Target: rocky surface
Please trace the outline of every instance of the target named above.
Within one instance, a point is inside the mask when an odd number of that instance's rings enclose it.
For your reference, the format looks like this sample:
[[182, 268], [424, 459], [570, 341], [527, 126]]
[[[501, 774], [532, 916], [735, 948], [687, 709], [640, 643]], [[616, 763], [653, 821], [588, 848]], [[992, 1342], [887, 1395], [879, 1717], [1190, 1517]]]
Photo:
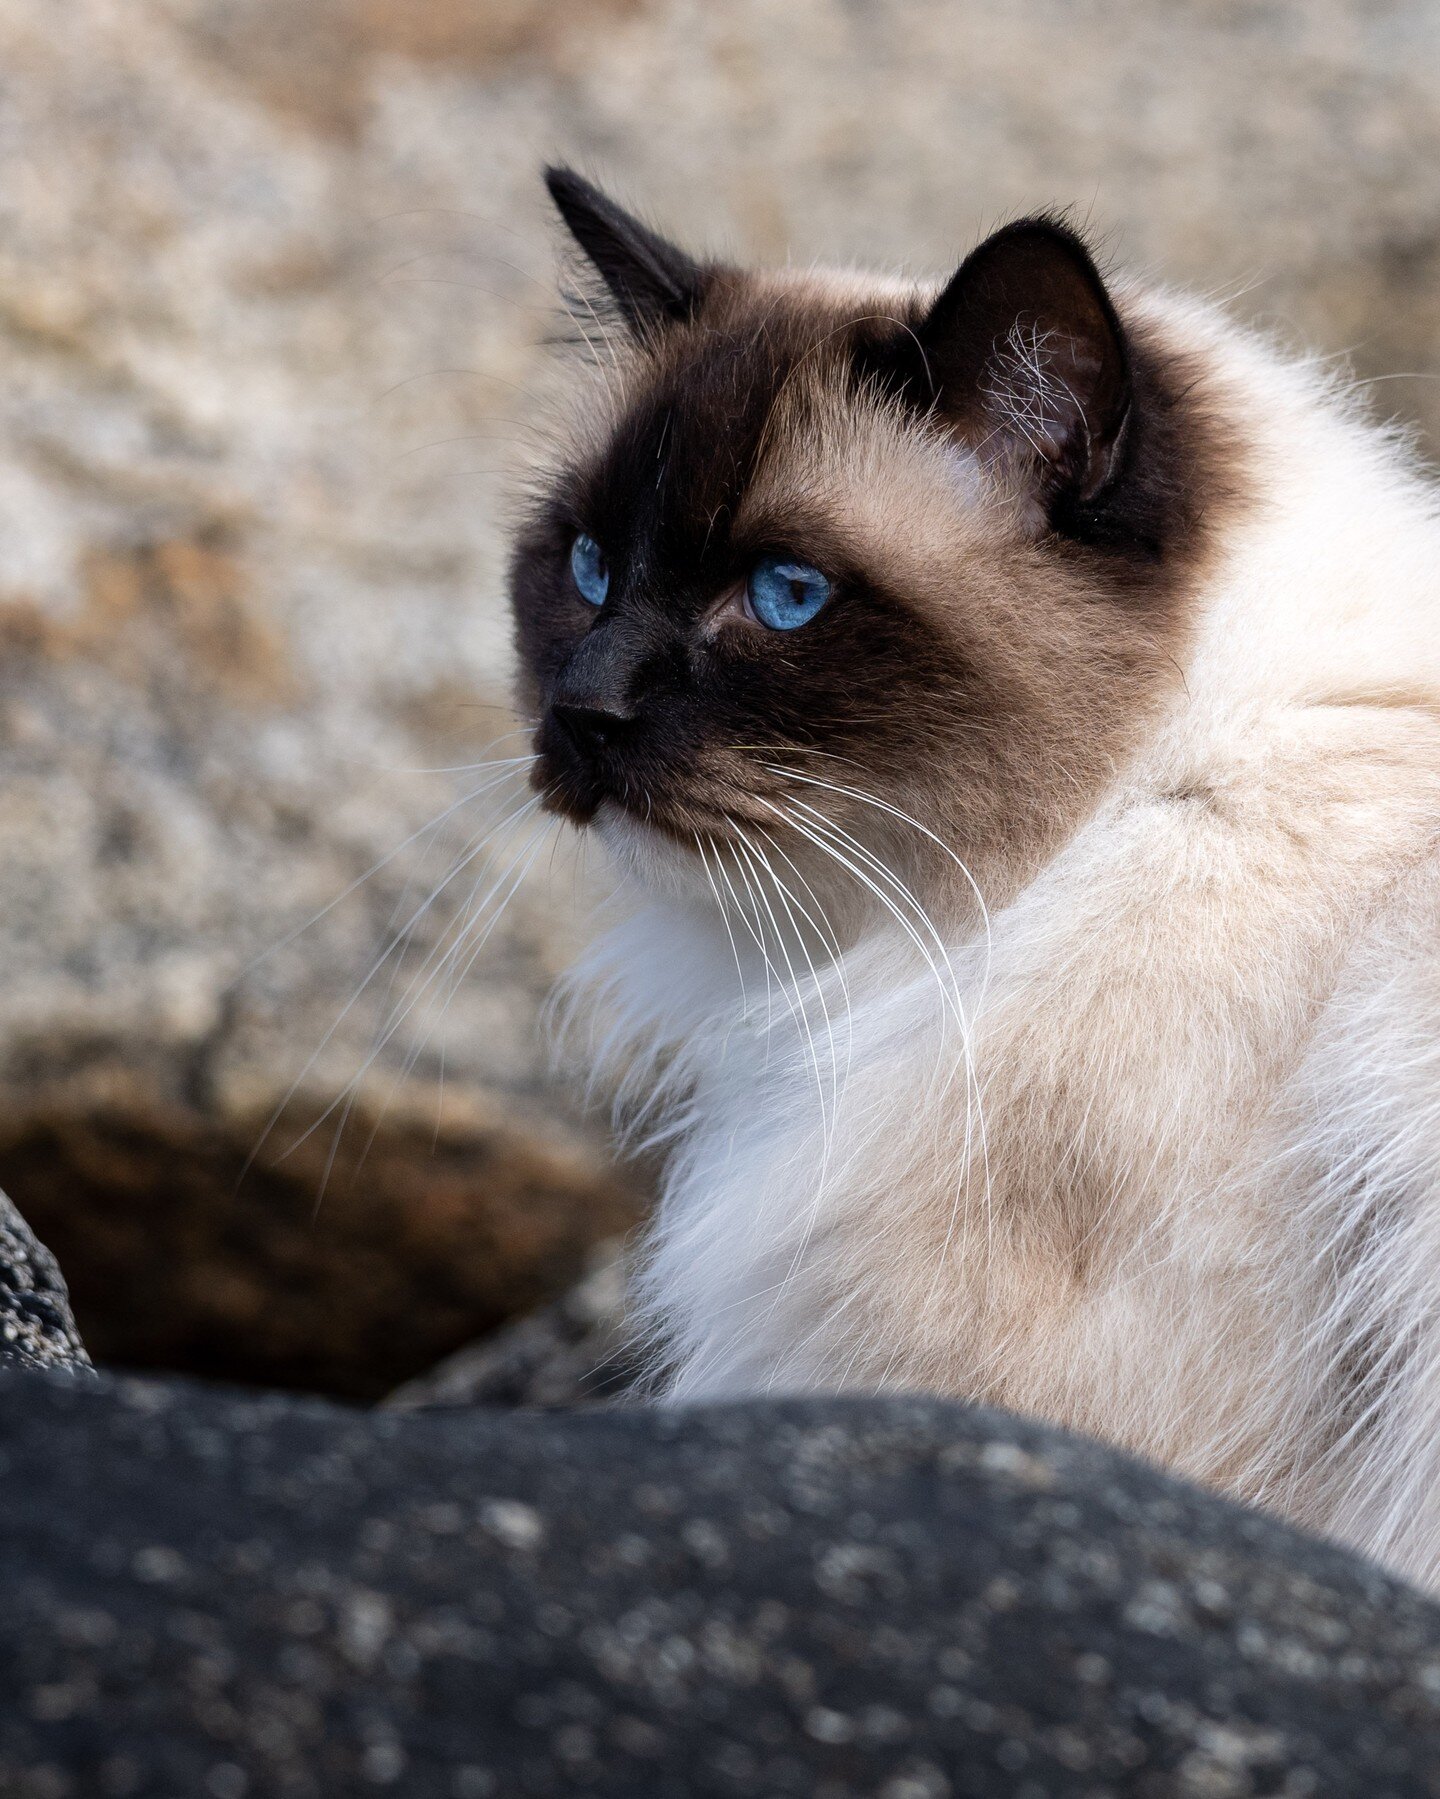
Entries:
[[[570, 954], [589, 892], [521, 818], [486, 848], [481, 836], [521, 802], [518, 775], [463, 766], [514, 752], [501, 593], [506, 483], [531, 434], [550, 331], [554, 240], [535, 176], [544, 156], [572, 155], [694, 238], [766, 258], [859, 257], [940, 267], [1000, 215], [1057, 200], [1092, 218], [1115, 254], [1207, 288], [1328, 353], [1351, 347], [1384, 403], [1434, 427], [1440, 417], [1439, 12], [1397, 4], [1018, 0], [790, 1], [476, 0], [65, 0], [0, 0], [0, 966], [0, 1175], [60, 1254], [97, 1356], [376, 1394], [567, 1282], [594, 1241], [624, 1228], [644, 1197], [547, 1067], [534, 1022], [553, 971]], [[371, 979], [389, 936], [473, 845], [474, 858]], [[331, 1131], [348, 1119], [328, 1180]]]
[[7, 1197], [0, 1192], [0, 1367], [21, 1368], [89, 1369], [90, 1362], [75, 1327], [65, 1282], [52, 1255], [35, 1237]]
[[414, 1799], [538, 1799], [583, 1793], [620, 1799], [1102, 1799], [1236, 1799], [1249, 1794], [1396, 1798], [1440, 1793], [1440, 1610], [1350, 1557], [1152, 1474], [1104, 1449], [994, 1415], [923, 1401], [779, 1403], [691, 1412], [361, 1414], [311, 1400], [244, 1398], [176, 1383], [72, 1381], [34, 1374], [0, 1379], [0, 1789], [17, 1799], [336, 1799], [388, 1791]]
[[[0, 0], [0, 538], [0, 945], [7, 981], [0, 1035], [0, 1174], [67, 1268], [78, 1316], [97, 1357], [374, 1395], [573, 1279], [591, 1242], [633, 1221], [640, 1195], [548, 1068], [537, 1015], [576, 935], [575, 882], [531, 813], [484, 841], [526, 799], [522, 768], [469, 766], [522, 749], [509, 712], [497, 479], [477, 469], [508, 457], [517, 395], [550, 321], [538, 203], [530, 203], [532, 277], [512, 269], [510, 222], [497, 214], [478, 295], [463, 253], [472, 226], [445, 213], [488, 182], [447, 127], [446, 69], [374, 7], [263, 9], [79, 0], [57, 32], [53, 8]], [[293, 101], [330, 92], [325, 43], [353, 48], [357, 121], [319, 120]], [[400, 111], [383, 124], [368, 83], [384, 61]]]

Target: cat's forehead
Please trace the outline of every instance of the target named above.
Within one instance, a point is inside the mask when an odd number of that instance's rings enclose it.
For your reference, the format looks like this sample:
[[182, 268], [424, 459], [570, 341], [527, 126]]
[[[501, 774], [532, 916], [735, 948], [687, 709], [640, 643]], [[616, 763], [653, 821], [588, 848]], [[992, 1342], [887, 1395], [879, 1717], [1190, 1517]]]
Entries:
[[977, 489], [976, 466], [888, 389], [875, 373], [894, 344], [910, 334], [928, 295], [921, 287], [833, 270], [738, 276], [718, 284], [694, 320], [600, 371], [578, 471], [581, 502], [591, 520], [627, 538], [643, 535], [679, 556], [736, 537], [748, 543], [838, 533], [858, 558], [896, 543], [897, 534], [930, 536], [953, 517], [956, 497]]

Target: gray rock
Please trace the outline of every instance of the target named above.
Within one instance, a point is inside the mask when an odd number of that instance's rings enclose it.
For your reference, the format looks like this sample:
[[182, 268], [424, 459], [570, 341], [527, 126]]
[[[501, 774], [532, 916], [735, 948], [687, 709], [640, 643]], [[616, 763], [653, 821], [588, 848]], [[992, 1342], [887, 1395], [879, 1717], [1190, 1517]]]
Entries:
[[1074, 1799], [1297, 1795], [1379, 1799], [1440, 1793], [1440, 1610], [1353, 1557], [1162, 1477], [1105, 1449], [1003, 1416], [920, 1400], [770, 1403], [692, 1411], [371, 1413], [138, 1380], [77, 1383], [17, 1374], [0, 1381], [0, 1790], [19, 1799], [345, 1798], [389, 1790], [413, 1799], [638, 1799]]
[[53, 1256], [36, 1238], [8, 1198], [0, 1192], [0, 1366], [7, 1367], [89, 1370], [91, 1364], [74, 1324], [65, 1281]]
[[[1354, 1558], [1152, 1473], [1109, 1451], [1011, 1418], [924, 1400], [767, 1403], [699, 1410], [530, 1415], [471, 1409], [402, 1416], [133, 1379], [69, 1378], [87, 1366], [53, 1261], [0, 1199], [0, 1359], [47, 1372], [0, 1374], [0, 1790], [19, 1799], [275, 1795], [335, 1799], [391, 1788], [413, 1799], [563, 1795], [975, 1799], [1440, 1793], [1440, 1611]], [[566, 1352], [622, 1329], [618, 1257], [609, 1254], [556, 1312], [560, 1321], [490, 1363], [489, 1384], [531, 1404], [557, 1390]], [[487, 1380], [477, 1363], [410, 1402], [472, 1402]]]

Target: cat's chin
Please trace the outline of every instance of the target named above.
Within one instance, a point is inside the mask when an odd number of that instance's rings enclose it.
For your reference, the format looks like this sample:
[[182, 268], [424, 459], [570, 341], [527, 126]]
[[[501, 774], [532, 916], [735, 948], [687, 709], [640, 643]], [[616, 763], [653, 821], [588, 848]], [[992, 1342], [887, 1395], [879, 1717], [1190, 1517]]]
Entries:
[[633, 816], [614, 801], [606, 800], [600, 803], [589, 828], [597, 834], [618, 866], [648, 890], [683, 900], [711, 896], [704, 869], [696, 853], [670, 834]]

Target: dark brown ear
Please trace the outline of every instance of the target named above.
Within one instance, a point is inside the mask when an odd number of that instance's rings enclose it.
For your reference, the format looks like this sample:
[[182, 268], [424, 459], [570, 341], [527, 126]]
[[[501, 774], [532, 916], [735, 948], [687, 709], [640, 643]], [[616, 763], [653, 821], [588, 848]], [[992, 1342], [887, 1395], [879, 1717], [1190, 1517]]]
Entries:
[[546, 186], [571, 234], [602, 279], [632, 333], [643, 337], [662, 325], [691, 316], [703, 293], [707, 271], [686, 253], [632, 217], [596, 187], [569, 168], [554, 165], [545, 171]]
[[1076, 234], [1054, 221], [1030, 218], [1000, 229], [971, 253], [931, 307], [918, 332], [939, 406], [986, 461], [1002, 460], [1020, 473], [1046, 519], [1054, 524], [1099, 501], [1118, 472], [1132, 401], [1130, 366], [1123, 330], [1093, 260]]

